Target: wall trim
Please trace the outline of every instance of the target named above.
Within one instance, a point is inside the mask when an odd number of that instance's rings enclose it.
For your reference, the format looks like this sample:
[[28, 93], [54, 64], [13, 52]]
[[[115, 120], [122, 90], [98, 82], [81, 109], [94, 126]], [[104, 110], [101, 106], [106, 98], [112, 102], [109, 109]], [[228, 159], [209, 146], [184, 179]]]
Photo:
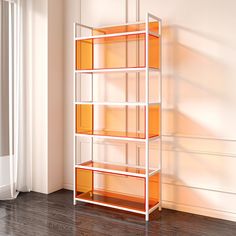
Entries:
[[195, 189], [202, 190], [210, 191], [214, 192], [227, 194], [234, 195], [236, 196], [236, 192], [230, 191], [226, 191], [215, 189], [206, 188], [197, 186], [192, 186], [183, 184], [179, 184], [179, 183], [175, 181], [175, 182], [162, 181], [162, 184], [175, 186], [180, 187]]
[[[178, 138], [193, 139], [198, 139], [213, 140], [223, 141], [230, 142], [236, 142], [236, 138], [219, 137], [218, 138], [203, 136], [186, 135], [184, 134], [169, 134], [165, 133], [167, 134], [162, 134], [163, 137], [169, 137]], [[163, 109], [165, 109], [164, 107]]]
[[73, 184], [68, 183], [64, 183], [63, 186], [64, 189], [73, 191]]
[[181, 204], [175, 202], [167, 201], [163, 200], [162, 204], [163, 208], [165, 208], [179, 211], [184, 212], [190, 213], [198, 215], [206, 216], [214, 218], [232, 221], [236, 222], [236, 213], [231, 213], [231, 212], [215, 210], [211, 209], [207, 209], [205, 208], [192, 206]]
[[[185, 151], [186, 150], [170, 149], [172, 148], [168, 149], [164, 149], [163, 147], [163, 151], [172, 152], [185, 153], [194, 154], [205, 155], [209, 155], [217, 157], [217, 156], [224, 157], [232, 158], [236, 158], [236, 154], [219, 152], [213, 152], [193, 150]], [[165, 142], [164, 140], [163, 142]]]

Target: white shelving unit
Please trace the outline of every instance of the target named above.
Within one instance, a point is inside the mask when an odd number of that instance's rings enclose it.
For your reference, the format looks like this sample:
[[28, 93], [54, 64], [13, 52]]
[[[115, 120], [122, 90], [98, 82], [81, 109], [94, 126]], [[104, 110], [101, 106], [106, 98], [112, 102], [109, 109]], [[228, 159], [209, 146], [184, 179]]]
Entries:
[[[138, 25], [145, 25], [143, 30], [122, 32], [99, 35], [94, 35], [79, 37], [77, 36], [81, 34], [81, 27], [91, 31], [95, 28], [76, 23], [74, 25], [74, 195], [74, 205], [78, 201], [90, 203], [122, 210], [128, 211], [145, 215], [146, 222], [149, 220], [149, 214], [158, 208], [161, 210], [161, 204], [162, 200], [161, 195], [161, 183], [162, 153], [161, 148], [162, 136], [161, 132], [162, 122], [161, 117], [162, 103], [161, 99], [162, 99], [161, 89], [162, 85], [162, 68], [161, 53], [162, 49], [161, 36], [161, 28], [162, 24], [161, 19], [149, 13], [147, 13], [145, 22], [138, 22], [126, 24], [122, 24], [122, 26]], [[88, 40], [101, 39], [129, 35], [145, 35], [145, 66], [143, 67], [132, 68], [92, 69], [83, 69], [79, 70], [76, 66], [76, 42], [79, 40]], [[103, 135], [99, 135], [91, 133], [78, 133], [76, 129], [76, 106], [79, 105], [86, 105], [107, 106], [145, 106], [145, 138], [111, 136]], [[112, 174], [143, 178], [145, 185], [145, 200], [144, 209], [142, 210], [120, 205], [110, 204], [106, 202], [98, 201], [92, 199], [88, 199], [78, 196], [77, 190], [76, 175], [78, 169], [93, 171]], [[94, 139], [107, 140], [116, 140], [124, 142], [132, 142], [143, 143], [145, 146], [145, 166], [130, 165], [126, 164], [120, 165], [111, 164], [108, 162], [101, 162], [97, 163], [85, 162], [77, 163], [78, 155], [76, 147], [76, 138], [86, 137], [90, 139], [91, 157], [91, 161], [93, 161], [93, 151]], [[93, 75], [96, 73], [113, 73], [118, 72], [128, 73], [132, 72], [136, 73], [143, 72], [145, 73], [145, 102], [131, 102], [127, 101], [123, 102], [102, 102], [94, 101], [93, 96], [94, 91], [93, 80]], [[92, 78], [91, 83], [91, 101], [78, 101], [77, 96], [77, 83], [78, 77], [82, 74], [91, 74]], [[154, 137], [149, 137], [149, 106], [158, 105], [160, 109], [160, 116], [157, 122], [159, 122], [159, 135]], [[151, 68], [149, 65], [149, 39], [150, 35], [159, 38], [159, 68]], [[159, 81], [158, 87], [159, 99], [158, 101], [150, 102], [149, 91], [149, 73], [152, 71], [158, 73]], [[149, 182], [150, 178], [159, 172], [159, 182], [157, 191], [159, 195], [157, 203], [150, 207], [149, 198], [150, 189]], [[159, 165], [155, 168], [151, 168], [149, 165], [150, 147], [151, 142], [159, 142], [159, 152], [158, 159]], [[149, 29], [150, 22], [158, 22], [158, 32], [154, 32]], [[98, 27], [102, 29], [110, 27], [119, 27], [117, 26], [107, 26], [103, 27]]]

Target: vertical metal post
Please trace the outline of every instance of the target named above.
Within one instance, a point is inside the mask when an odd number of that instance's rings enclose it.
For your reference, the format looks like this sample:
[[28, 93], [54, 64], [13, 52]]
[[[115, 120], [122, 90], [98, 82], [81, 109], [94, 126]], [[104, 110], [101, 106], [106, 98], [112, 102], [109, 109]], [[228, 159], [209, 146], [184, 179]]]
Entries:
[[73, 104], [73, 165], [74, 163], [73, 170], [74, 170], [73, 173], [73, 204], [76, 205], [76, 166], [76, 134], [75, 136], [76, 130], [76, 116], [75, 118], [76, 112], [76, 104], [75, 106], [76, 98], [76, 40], [75, 42], [76, 34], [76, 23], [74, 23], [73, 28], [73, 66]]
[[147, 12], [146, 19], [146, 35], [145, 39], [146, 53], [146, 59], [145, 63], [146, 69], [146, 76], [145, 80], [146, 86], [146, 109], [146, 120], [145, 118], [146, 124], [145, 130], [146, 132], [145, 148], [146, 160], [146, 180], [145, 178], [146, 183], [146, 187], [145, 192], [146, 192], [146, 196], [145, 201], [146, 199], [145, 206], [146, 212], [145, 216], [145, 220], [148, 221], [149, 219], [149, 15]]
[[10, 167], [10, 177], [11, 195], [12, 199], [14, 196], [14, 192], [13, 194], [14, 188], [14, 162], [13, 157], [14, 159], [13, 152], [13, 111], [12, 113], [13, 105], [13, 99], [12, 101], [13, 95], [13, 72], [12, 74], [13, 66], [13, 55], [12, 44], [13, 40], [12, 33], [12, 23], [13, 25], [12, 18], [12, 3], [10, 2], [8, 3], [9, 11], [9, 36], [9, 77], [8, 75], [9, 81], [8, 80], [9, 86], [9, 147]]
[[[136, 75], [136, 102], [140, 102], [140, 72], [137, 72]], [[136, 52], [136, 66], [139, 67], [140, 67], [140, 45], [139, 38], [140, 40], [140, 35], [137, 35]], [[139, 135], [140, 131], [140, 106], [137, 106], [136, 109], [136, 120], [137, 118], [136, 125], [136, 131]], [[140, 20], [140, 1], [138, 0], [136, 0], [136, 22], [139, 22]], [[139, 166], [140, 164], [140, 154], [138, 145], [136, 145], [136, 165]]]
[[159, 121], [160, 129], [160, 148], [159, 146], [160, 151], [160, 155], [159, 160], [160, 164], [160, 169], [159, 176], [160, 174], [159, 180], [160, 178], [159, 189], [160, 198], [159, 201], [159, 210], [163, 209], [162, 208], [162, 22], [163, 21], [159, 20], [159, 33], [160, 37], [159, 42], [159, 58], [160, 62], [159, 66], [160, 76], [160, 86], [159, 90], [160, 94], [159, 96], [160, 102], [160, 123]]
[[[128, 102], [128, 74], [126, 71], [125, 76], [125, 102]], [[125, 126], [126, 132], [126, 138], [128, 135], [128, 107], [126, 104], [125, 109], [125, 114], [126, 128]], [[126, 36], [126, 48], [125, 46], [126, 53], [125, 51], [126, 59], [125, 57], [126, 63], [126, 69], [128, 66], [128, 36]], [[125, 23], [128, 23], [128, 0], [126, 0], [125, 5]], [[127, 166], [128, 162], [128, 143], [126, 143], [125, 148], [125, 163]]]
[[[94, 106], [93, 102], [94, 98], [93, 93], [93, 73], [91, 73], [91, 97], [92, 107], [93, 105], [92, 109], [92, 113], [94, 113]], [[90, 149], [91, 151], [91, 161], [93, 161], [93, 137], [91, 137]], [[94, 66], [94, 41], [92, 38], [92, 51], [93, 57], [92, 55], [93, 60], [92, 62]], [[93, 134], [94, 125], [93, 123], [92, 124], [92, 132]], [[94, 122], [94, 119], [92, 119], [92, 122], [93, 122]], [[92, 118], [94, 115], [95, 114], [92, 114]]]

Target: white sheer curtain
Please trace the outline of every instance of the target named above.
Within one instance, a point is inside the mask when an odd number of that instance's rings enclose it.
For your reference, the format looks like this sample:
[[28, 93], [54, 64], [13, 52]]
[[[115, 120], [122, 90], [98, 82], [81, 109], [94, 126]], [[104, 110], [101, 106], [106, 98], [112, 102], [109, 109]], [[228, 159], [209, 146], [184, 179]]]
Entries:
[[32, 53], [31, 36], [32, 28], [30, 23], [32, 20], [32, 0], [0, 0], [0, 50], [1, 54], [0, 61], [0, 72], [1, 76], [0, 85], [0, 170], [0, 200], [10, 199], [14, 199], [17, 195], [19, 191], [30, 191], [32, 187], [32, 101], [32, 82], [31, 71]]

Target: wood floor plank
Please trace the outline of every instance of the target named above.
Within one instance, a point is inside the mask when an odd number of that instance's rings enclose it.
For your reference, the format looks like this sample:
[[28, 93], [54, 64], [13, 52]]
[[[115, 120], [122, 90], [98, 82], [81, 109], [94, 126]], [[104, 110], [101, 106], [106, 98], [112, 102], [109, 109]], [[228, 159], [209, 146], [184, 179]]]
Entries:
[[124, 235], [131, 236], [141, 236], [145, 235], [152, 236], [164, 235], [166, 236], [187, 235], [200, 236], [198, 235], [231, 236], [236, 236], [236, 222], [227, 221], [165, 209], [160, 212], [158, 210], [152, 213], [150, 222], [146, 223], [143, 216], [126, 212], [79, 202], [75, 207], [72, 203], [72, 192], [67, 190], [61, 190], [54, 193], [47, 195], [33, 192], [20, 194], [17, 199], [10, 201], [0, 201], [0, 235], [27, 236], [37, 235], [38, 236], [55, 235], [59, 236], [70, 235], [107, 235], [120, 236]]

